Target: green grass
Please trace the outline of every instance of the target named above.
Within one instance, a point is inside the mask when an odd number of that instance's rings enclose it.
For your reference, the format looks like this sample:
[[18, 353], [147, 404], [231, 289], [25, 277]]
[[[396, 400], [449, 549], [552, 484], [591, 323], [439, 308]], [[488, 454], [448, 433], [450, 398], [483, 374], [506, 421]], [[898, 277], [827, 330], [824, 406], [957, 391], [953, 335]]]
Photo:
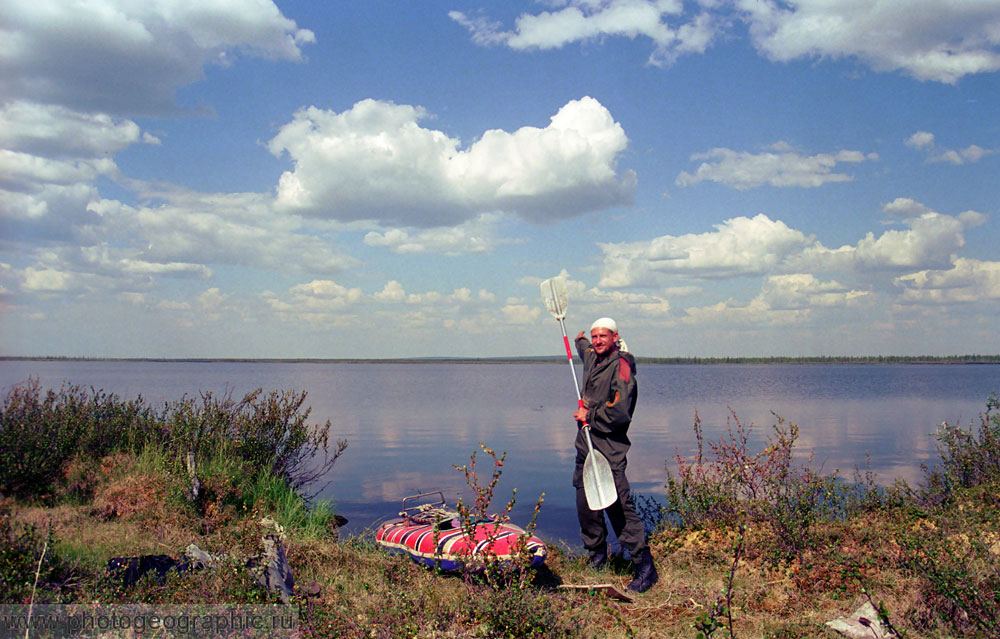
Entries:
[[263, 472], [257, 477], [257, 481], [251, 486], [249, 494], [255, 504], [260, 504], [258, 510], [265, 513], [286, 529], [293, 529], [301, 539], [319, 539], [329, 536], [334, 517], [333, 502], [329, 500], [321, 500], [310, 505], [283, 480]]

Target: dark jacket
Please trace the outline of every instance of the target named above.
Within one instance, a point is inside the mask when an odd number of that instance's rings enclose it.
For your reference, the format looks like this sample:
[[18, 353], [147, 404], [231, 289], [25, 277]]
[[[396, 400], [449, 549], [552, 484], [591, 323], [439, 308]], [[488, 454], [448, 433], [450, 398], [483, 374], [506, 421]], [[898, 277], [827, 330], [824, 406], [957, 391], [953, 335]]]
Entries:
[[[634, 359], [630, 354], [616, 351], [599, 361], [587, 337], [581, 337], [575, 341], [578, 352], [584, 364], [584, 385], [582, 394], [584, 405], [588, 410], [588, 422], [591, 427], [592, 445], [607, 458], [613, 472], [623, 472], [626, 464], [626, 456], [630, 443], [627, 433], [637, 400], [637, 388]], [[585, 437], [582, 428], [575, 441], [577, 470], [574, 476], [574, 485], [578, 485], [581, 468], [588, 452]]]

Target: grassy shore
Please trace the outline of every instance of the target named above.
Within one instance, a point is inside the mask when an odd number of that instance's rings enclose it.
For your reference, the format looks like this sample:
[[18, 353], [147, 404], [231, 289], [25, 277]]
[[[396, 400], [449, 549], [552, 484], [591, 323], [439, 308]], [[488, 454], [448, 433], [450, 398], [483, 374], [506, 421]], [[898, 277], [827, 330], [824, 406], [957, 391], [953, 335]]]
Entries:
[[[635, 501], [651, 533], [650, 546], [661, 575], [659, 585], [627, 604], [597, 594], [559, 590], [558, 584], [613, 583], [623, 589], [631, 577], [631, 563], [619, 557], [599, 573], [587, 567], [583, 558], [552, 548], [544, 570], [489, 579], [439, 574], [379, 549], [370, 534], [338, 537], [334, 505], [303, 500], [313, 475], [302, 462], [321, 449], [330, 450], [327, 471], [343, 446], [329, 440], [330, 425], [310, 425], [301, 393], [255, 393], [238, 400], [208, 396], [158, 408], [72, 387], [45, 391], [29, 384], [5, 398], [0, 428], [0, 601], [8, 603], [278, 603], [280, 597], [257, 584], [245, 561], [261, 553], [261, 536], [280, 531], [297, 586], [292, 601], [305, 637], [837, 637], [825, 622], [849, 615], [866, 601], [875, 607], [875, 622], [910, 637], [1000, 636], [1000, 415], [992, 398], [978, 424], [941, 427], [936, 437], [941, 459], [918, 486], [884, 486], [864, 470], [847, 479], [821, 474], [792, 460], [798, 429], [777, 419], [764, 450], [748, 448], [748, 430], [736, 418], [733, 429], [718, 442], [703, 442], [698, 423], [693, 426], [701, 454], [680, 461], [666, 488], [669, 506], [641, 496]], [[219, 557], [216, 567], [156, 578], [150, 575], [127, 587], [105, 572], [109, 558], [148, 555], [181, 556], [190, 544]], [[471, 493], [490, 499], [489, 489], [472, 484]], [[196, 498], [191, 494], [193, 476], [201, 485]], [[189, 451], [197, 461], [193, 474], [187, 465]]]

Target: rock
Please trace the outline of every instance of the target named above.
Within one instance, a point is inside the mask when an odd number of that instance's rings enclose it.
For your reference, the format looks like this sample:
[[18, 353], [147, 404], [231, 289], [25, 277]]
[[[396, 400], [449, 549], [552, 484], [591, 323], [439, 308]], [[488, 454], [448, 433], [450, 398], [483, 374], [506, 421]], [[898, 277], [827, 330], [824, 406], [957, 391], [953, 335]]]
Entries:
[[842, 617], [826, 622], [827, 626], [847, 637], [856, 638], [880, 639], [888, 637], [896, 637], [895, 633], [883, 626], [879, 618], [878, 612], [870, 602], [865, 602], [848, 617]]
[[284, 603], [289, 603], [293, 594], [294, 584], [294, 577], [290, 566], [287, 561], [283, 545], [277, 536], [269, 534], [263, 537], [264, 553], [247, 561], [246, 565], [257, 582], [271, 592], [278, 592]]
[[188, 571], [188, 565], [184, 562], [179, 562], [168, 555], [144, 555], [135, 557], [118, 557], [110, 559], [107, 564], [106, 571], [110, 578], [120, 580], [122, 587], [129, 587], [133, 585], [148, 573], [153, 573], [158, 583], [163, 583], [168, 572], [172, 571], [182, 573]]
[[215, 568], [221, 558], [201, 550], [198, 546], [192, 543], [185, 550], [184, 556], [189, 560], [189, 565], [193, 568]]

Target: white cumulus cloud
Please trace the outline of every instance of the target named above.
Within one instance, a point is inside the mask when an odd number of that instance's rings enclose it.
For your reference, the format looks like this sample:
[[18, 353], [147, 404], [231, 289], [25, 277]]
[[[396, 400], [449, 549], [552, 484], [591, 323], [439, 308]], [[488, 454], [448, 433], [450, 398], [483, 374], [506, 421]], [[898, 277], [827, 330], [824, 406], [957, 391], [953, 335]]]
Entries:
[[74, 279], [71, 273], [51, 268], [44, 268], [29, 267], [24, 270], [23, 277], [23, 290], [31, 292], [50, 292], [71, 290], [74, 286]]
[[713, 278], [746, 275], [757, 275], [777, 270], [790, 258], [801, 254], [804, 249], [814, 244], [815, 240], [780, 221], [772, 220], [765, 215], [760, 214], [752, 218], [742, 217], [732, 218], [714, 226], [716, 230], [708, 233], [658, 237], [651, 240], [628, 243], [606, 243], [600, 245], [604, 253], [604, 261], [599, 285], [611, 287], [644, 286], [654, 285], [666, 275], [681, 275], [690, 277]]
[[778, 187], [794, 187], [813, 188], [832, 182], [848, 182], [854, 178], [846, 173], [836, 173], [832, 171], [840, 163], [856, 163], [878, 159], [876, 154], [864, 154], [858, 151], [844, 150], [831, 154], [803, 155], [794, 151], [786, 143], [776, 143], [771, 151], [756, 153], [720, 148], [691, 156], [691, 160], [705, 160], [694, 173], [681, 172], [675, 182], [680, 186], [691, 186], [704, 181], [712, 181], [741, 190], [767, 185]]
[[270, 1], [234, 2], [227, 0], [168, 0], [153, 2], [135, 2], [131, 0], [90, 0], [86, 2], [66, 2], [59, 0], [7, 0], [0, 5], [0, 54], [5, 66], [0, 78], [0, 96], [62, 106], [81, 112], [146, 115], [176, 111], [173, 101], [176, 90], [202, 78], [205, 64], [229, 64], [235, 55], [242, 54], [294, 60], [301, 59], [301, 46], [316, 40], [312, 32], [298, 27]]
[[954, 217], [930, 211], [900, 221], [906, 228], [888, 230], [877, 236], [870, 231], [854, 245], [831, 249], [818, 245], [808, 248], [794, 263], [802, 266], [809, 265], [816, 270], [845, 271], [851, 270], [868, 271], [874, 270], [933, 267], [950, 265], [956, 253], [965, 243], [964, 232], [966, 228], [980, 224], [983, 219], [982, 213], [966, 212]]
[[406, 300], [406, 293], [404, 288], [401, 283], [395, 280], [389, 280], [384, 286], [382, 290], [377, 292], [372, 295], [373, 299], [379, 302], [391, 303], [402, 302]]
[[500, 309], [505, 323], [511, 325], [531, 325], [535, 324], [541, 315], [541, 311], [537, 305], [529, 305], [521, 303], [508, 303]]
[[[513, 132], [489, 130], [464, 150], [459, 148], [459, 141], [437, 130], [423, 128], [418, 122], [428, 116], [422, 108], [367, 99], [341, 114], [312, 107], [299, 111], [270, 142], [269, 149], [277, 156], [287, 153], [296, 167], [281, 176], [277, 191], [277, 204], [286, 210], [335, 220], [371, 220], [393, 227], [430, 227], [457, 224], [497, 210], [513, 213], [531, 221], [544, 222], [630, 202], [635, 177], [631, 172], [617, 173], [616, 162], [628, 143], [623, 129], [597, 100], [587, 97], [566, 103], [544, 128], [525, 126]], [[372, 236], [372, 241], [385, 243], [387, 238]]]
[[101, 219], [90, 231], [96, 242], [111, 235], [130, 238], [133, 245], [140, 245], [142, 258], [150, 261], [237, 265], [290, 273], [298, 272], [335, 273], [357, 264], [357, 260], [337, 251], [324, 237], [308, 232], [295, 218], [273, 212], [271, 197], [254, 193], [206, 194], [180, 189], [155, 192], [162, 204], [131, 207], [113, 200], [101, 200], [90, 207]]
[[905, 140], [905, 144], [912, 148], [923, 151], [927, 154], [927, 163], [947, 163], [955, 165], [961, 165], [975, 163], [987, 156], [995, 154], [996, 150], [988, 149], [972, 144], [963, 149], [954, 149], [942, 148], [935, 144], [935, 134], [923, 131], [918, 131]]
[[150, 134], [142, 132], [137, 124], [131, 120], [117, 119], [102, 113], [80, 113], [62, 106], [42, 104], [24, 101], [14, 101], [0, 107], [0, 147], [7, 149], [44, 157], [103, 158], [136, 143], [160, 144], [160, 140]]
[[314, 327], [348, 326], [357, 322], [357, 306], [364, 297], [360, 288], [344, 286], [332, 280], [314, 280], [292, 286], [283, 296], [267, 291], [257, 296], [274, 317], [283, 322], [304, 323]]
[[[987, 217], [975, 211], [966, 211], [955, 216], [938, 213], [911, 199], [899, 198], [890, 206], [912, 214], [894, 222], [904, 228], [891, 228], [878, 235], [869, 232], [855, 244], [829, 248], [807, 235], [763, 214], [751, 218], [735, 217], [715, 226], [715, 231], [677, 236], [666, 235], [642, 241], [600, 244], [603, 255], [600, 285], [615, 288], [635, 286], [664, 286], [679, 279], [708, 279], [753, 276], [791, 276], [772, 281], [786, 291], [792, 283], [803, 286], [803, 277], [823, 273], [837, 273], [863, 280], [885, 278], [882, 272], [950, 267], [965, 242], [965, 230], [983, 224]], [[844, 284], [844, 293], [868, 290]], [[832, 288], [821, 293], [839, 293]]]
[[877, 71], [900, 71], [918, 79], [952, 83], [969, 74], [994, 72], [1000, 68], [1000, 2], [993, 0], [970, 2], [953, 2], [949, 0], [892, 0], [876, 2], [831, 2], [827, 0], [792, 0], [788, 2], [773, 0], [736, 0], [736, 4], [750, 24], [751, 35], [758, 50], [772, 60], [788, 61], [800, 58], [830, 58], [853, 57]]
[[747, 25], [753, 43], [759, 53], [772, 60], [784, 62], [805, 58], [851, 58], [878, 72], [901, 72], [921, 80], [954, 83], [966, 75], [1000, 70], [1000, 0], [953, 1], [949, 0], [887, 0], [875, 2], [812, 0], [701, 0], [693, 3], [679, 0], [561, 0], [549, 10], [521, 14], [509, 30], [496, 20], [455, 10], [448, 15], [468, 29], [474, 42], [482, 46], [506, 46], [516, 50], [552, 49], [576, 42], [645, 38], [654, 46], [648, 63], [665, 67], [683, 54], [704, 52], [716, 38], [731, 37], [741, 23]]
[[902, 298], [903, 302], [942, 304], [979, 302], [989, 300], [1000, 300], [1000, 261], [984, 261], [966, 258], [958, 258], [951, 269], [924, 270], [896, 278], [893, 282], [903, 290]]
[[955, 165], [960, 165], [977, 162], [984, 157], [996, 153], [996, 151], [982, 148], [977, 145], [971, 145], [963, 149], [953, 150], [949, 149], [943, 150], [938, 154], [929, 158], [928, 162], [940, 162], [949, 163]]
[[783, 275], [773, 275], [766, 278], [759, 298], [774, 310], [795, 310], [816, 307], [832, 307], [855, 303], [871, 295], [870, 291], [853, 289], [835, 280], [822, 281], [808, 272]]
[[704, 52], [721, 29], [715, 18], [705, 10], [686, 15], [683, 0], [571, 0], [556, 11], [545, 11], [535, 14], [524, 13], [517, 18], [513, 30], [505, 31], [500, 23], [459, 11], [449, 12], [450, 17], [469, 29], [475, 43], [486, 46], [502, 44], [516, 50], [546, 49], [559, 48], [574, 42], [594, 40], [605, 37], [648, 38], [654, 47], [648, 62], [658, 66], [669, 66], [682, 54]]
[[111, 155], [135, 143], [159, 143], [156, 138], [142, 132], [134, 122], [115, 118], [102, 114], [83, 114], [63, 107], [22, 101], [14, 101], [0, 106], [0, 217], [8, 221], [7, 239], [15, 241], [25, 238], [71, 239], [74, 226], [95, 221], [86, 208], [99, 198], [95, 181], [101, 176], [116, 180], [120, 172]]
[[931, 211], [928, 207], [921, 203], [910, 198], [899, 197], [883, 206], [883, 211], [888, 214], [897, 217], [909, 218], [912, 217], [918, 217]]
[[363, 241], [368, 246], [383, 247], [400, 254], [415, 254], [436, 253], [450, 255], [456, 255], [468, 253], [483, 253], [492, 251], [497, 244], [511, 242], [496, 237], [496, 228], [502, 216], [495, 214], [483, 214], [477, 218], [455, 226], [427, 229], [416, 232], [411, 232], [405, 229], [391, 229], [383, 232], [371, 231], [366, 234]]
[[745, 303], [731, 299], [704, 306], [694, 306], [686, 308], [680, 319], [682, 323], [706, 328], [717, 327], [739, 330], [745, 330], [763, 326], [786, 326], [798, 323], [809, 317], [811, 310], [803, 308], [795, 309], [773, 309], [759, 296]]
[[929, 147], [933, 147], [935, 137], [933, 133], [922, 131], [918, 131], [905, 140], [906, 145], [912, 148], [921, 149]]

